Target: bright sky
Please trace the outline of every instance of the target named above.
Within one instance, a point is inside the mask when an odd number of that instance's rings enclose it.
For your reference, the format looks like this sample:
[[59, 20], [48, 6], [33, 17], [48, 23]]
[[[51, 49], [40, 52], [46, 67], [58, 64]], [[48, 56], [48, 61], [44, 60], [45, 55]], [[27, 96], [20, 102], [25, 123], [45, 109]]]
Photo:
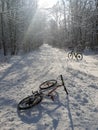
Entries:
[[59, 0], [39, 0], [39, 7], [42, 8], [47, 8], [52, 6]]

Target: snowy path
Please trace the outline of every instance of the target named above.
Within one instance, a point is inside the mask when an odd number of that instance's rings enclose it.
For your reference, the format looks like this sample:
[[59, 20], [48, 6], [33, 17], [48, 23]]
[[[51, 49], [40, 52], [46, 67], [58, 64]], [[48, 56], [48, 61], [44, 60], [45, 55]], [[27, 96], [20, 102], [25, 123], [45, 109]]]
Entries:
[[[67, 53], [63, 50], [57, 49], [45, 44], [38, 50], [23, 56], [16, 56], [10, 59], [8, 63], [4, 65], [0, 65], [0, 130], [18, 130], [16, 129], [23, 130], [98, 130], [98, 55], [84, 55], [83, 61], [77, 62], [75, 59], [70, 61], [67, 57]], [[37, 90], [39, 84], [46, 80], [50, 79], [54, 79], [60, 75], [61, 73], [64, 77], [65, 83], [69, 93], [68, 97], [61, 87], [59, 90], [54, 102], [48, 99], [44, 99], [41, 103], [33, 108], [23, 112], [19, 112], [17, 109], [17, 105], [20, 100], [29, 95], [30, 95], [32, 90]]]

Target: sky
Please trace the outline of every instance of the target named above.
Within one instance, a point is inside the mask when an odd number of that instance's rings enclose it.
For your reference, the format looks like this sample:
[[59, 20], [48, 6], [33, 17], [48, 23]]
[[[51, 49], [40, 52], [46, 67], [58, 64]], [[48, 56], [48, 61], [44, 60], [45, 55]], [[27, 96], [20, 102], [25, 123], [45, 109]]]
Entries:
[[58, 0], [39, 0], [39, 7], [42, 8], [48, 8], [54, 5]]

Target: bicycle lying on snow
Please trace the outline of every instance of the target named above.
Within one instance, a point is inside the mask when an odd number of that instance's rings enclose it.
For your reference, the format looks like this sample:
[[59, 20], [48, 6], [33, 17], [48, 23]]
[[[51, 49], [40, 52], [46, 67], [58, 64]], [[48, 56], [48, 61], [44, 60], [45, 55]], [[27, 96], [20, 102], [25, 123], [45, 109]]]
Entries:
[[64, 83], [63, 77], [61, 74], [60, 77], [61, 84], [58, 84], [57, 80], [54, 80], [54, 79], [43, 82], [39, 87], [39, 90], [38, 91], [34, 91], [34, 93], [32, 90], [32, 95], [29, 96], [20, 101], [18, 105], [18, 110], [24, 110], [32, 107], [36, 105], [41, 102], [43, 98], [48, 96], [49, 97], [53, 100], [54, 100], [53, 92], [55, 92], [57, 88], [61, 87], [62, 86], [63, 86], [66, 93], [68, 96], [68, 92]]
[[73, 59], [74, 56], [77, 60], [82, 60], [83, 58], [83, 57], [82, 53], [73, 51], [72, 51], [68, 53], [68, 57], [69, 59]]

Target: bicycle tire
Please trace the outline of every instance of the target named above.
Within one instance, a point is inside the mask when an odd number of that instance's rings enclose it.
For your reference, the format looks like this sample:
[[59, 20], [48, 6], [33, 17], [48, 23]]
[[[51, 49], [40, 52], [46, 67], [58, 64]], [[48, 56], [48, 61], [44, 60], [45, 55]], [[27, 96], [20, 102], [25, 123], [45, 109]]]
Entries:
[[70, 51], [68, 54], [68, 58], [71, 59], [73, 59], [73, 55]]
[[19, 102], [18, 106], [18, 110], [25, 110], [30, 108], [38, 104], [42, 101], [42, 96], [39, 94], [34, 94], [36, 95], [32, 95], [25, 98]]
[[[53, 87], [57, 84], [57, 80], [53, 80], [55, 79], [51, 80], [48, 80], [44, 82], [39, 86], [40, 90], [42, 90], [49, 89]], [[45, 85], [46, 85], [46, 86], [45, 87]]]
[[77, 53], [76, 58], [78, 60], [82, 60], [83, 58], [83, 57], [82, 53]]

